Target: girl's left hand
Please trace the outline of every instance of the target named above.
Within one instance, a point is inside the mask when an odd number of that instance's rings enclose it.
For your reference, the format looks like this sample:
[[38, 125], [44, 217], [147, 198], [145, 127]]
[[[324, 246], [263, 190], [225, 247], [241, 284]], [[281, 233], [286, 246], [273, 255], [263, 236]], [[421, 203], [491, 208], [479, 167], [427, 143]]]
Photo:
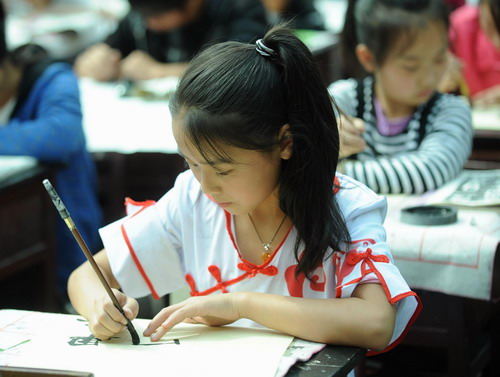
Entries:
[[222, 326], [233, 322], [241, 318], [236, 300], [237, 294], [233, 293], [225, 293], [216, 295], [191, 297], [179, 303], [167, 307], [161, 310], [152, 320], [144, 332], [143, 336], [150, 336], [152, 341], [157, 341], [168, 331], [181, 322], [200, 323], [212, 326]]
[[491, 87], [482, 91], [478, 93], [473, 97], [472, 96], [472, 101], [473, 107], [478, 108], [486, 108], [500, 104], [500, 84], [495, 86]]
[[[438, 85], [438, 90], [443, 93], [451, 93], [456, 91], [460, 89], [460, 83], [464, 81], [463, 74], [463, 63], [452, 53], [448, 51], [447, 54], [447, 65], [446, 70]], [[466, 93], [460, 93], [464, 95]]]

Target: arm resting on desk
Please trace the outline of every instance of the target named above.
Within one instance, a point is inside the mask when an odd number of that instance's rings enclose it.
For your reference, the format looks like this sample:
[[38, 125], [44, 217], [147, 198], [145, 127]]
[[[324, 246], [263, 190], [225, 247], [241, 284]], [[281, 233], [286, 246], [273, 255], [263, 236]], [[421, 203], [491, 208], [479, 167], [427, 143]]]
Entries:
[[[380, 350], [386, 347], [390, 340], [394, 329], [395, 315], [395, 307], [388, 302], [382, 286], [378, 284], [361, 284], [354, 291], [352, 297], [337, 299], [308, 299], [249, 292], [229, 293], [218, 295], [192, 297], [182, 302], [163, 309], [152, 321], [144, 335], [149, 336], [155, 332], [153, 339], [158, 339], [175, 325], [185, 320], [189, 320], [216, 326], [231, 323], [241, 318], [248, 318], [267, 327], [308, 340], [327, 343], [358, 346], [375, 350]], [[123, 330], [126, 321], [114, 306], [88, 262], [84, 262], [70, 277], [68, 287], [69, 298], [77, 311], [89, 320], [89, 327], [97, 338], [105, 339]], [[95, 259], [116, 295], [129, 319], [133, 319], [138, 313], [137, 301], [126, 296], [117, 290], [118, 284], [112, 273], [105, 250], [96, 254]]]
[[387, 300], [381, 284], [361, 284], [354, 290], [353, 297], [340, 299], [307, 299], [252, 292], [230, 293], [220, 295], [192, 297], [180, 303], [163, 309], [152, 321], [145, 333], [146, 336], [152, 335], [156, 329], [154, 339], [158, 339], [175, 325], [186, 319], [190, 319], [211, 325], [219, 325], [235, 321], [241, 318], [248, 318], [265, 326], [301, 338], [317, 342], [358, 346], [375, 350], [382, 350], [388, 345], [394, 329], [395, 309]]

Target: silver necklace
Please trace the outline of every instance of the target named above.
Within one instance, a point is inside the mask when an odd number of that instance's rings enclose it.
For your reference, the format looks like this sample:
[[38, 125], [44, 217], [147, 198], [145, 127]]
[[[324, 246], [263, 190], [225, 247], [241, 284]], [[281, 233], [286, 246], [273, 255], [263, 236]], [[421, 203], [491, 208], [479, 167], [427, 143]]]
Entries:
[[274, 240], [282, 226], [287, 216], [286, 213], [283, 218], [274, 235], [270, 241], [266, 243], [263, 241], [258, 231], [257, 230], [252, 218], [251, 217], [249, 213], [248, 216], [260, 241], [264, 249], [264, 251], [262, 254], [262, 258], [264, 262], [268, 260], [270, 256], [270, 255], [269, 251]]

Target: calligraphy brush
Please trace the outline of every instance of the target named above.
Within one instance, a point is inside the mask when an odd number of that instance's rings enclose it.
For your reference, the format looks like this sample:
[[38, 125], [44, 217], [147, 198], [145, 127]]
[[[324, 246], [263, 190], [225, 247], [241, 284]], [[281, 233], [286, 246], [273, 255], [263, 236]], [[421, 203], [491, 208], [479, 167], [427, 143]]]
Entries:
[[127, 322], [127, 328], [131, 335], [133, 344], [136, 345], [140, 343], [139, 337], [131, 321], [126, 317], [124, 312], [117, 299], [106, 280], [83, 239], [64, 204], [48, 179], [46, 179], [42, 182], [60, 215], [70, 230], [98, 277], [110, 298], [115, 306], [125, 318]]

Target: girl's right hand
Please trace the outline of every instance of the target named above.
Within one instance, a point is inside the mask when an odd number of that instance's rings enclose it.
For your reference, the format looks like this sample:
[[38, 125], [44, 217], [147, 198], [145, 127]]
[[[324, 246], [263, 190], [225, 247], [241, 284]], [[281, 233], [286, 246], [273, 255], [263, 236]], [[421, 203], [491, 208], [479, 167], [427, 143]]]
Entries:
[[[438, 90], [443, 93], [452, 93], [460, 89], [461, 84], [464, 80], [463, 75], [463, 63], [452, 53], [448, 51], [447, 54], [447, 63], [446, 70], [443, 75], [438, 85]], [[461, 93], [462, 95], [466, 95], [466, 93]]]
[[122, 58], [121, 53], [117, 50], [104, 43], [99, 43], [90, 47], [77, 56], [74, 63], [74, 67], [77, 74], [81, 77], [89, 77], [99, 81], [111, 81], [119, 79], [120, 73], [120, 63]]
[[[126, 319], [114, 305], [108, 295], [104, 295], [94, 300], [94, 309], [92, 314], [89, 319], [89, 328], [95, 337], [101, 340], [105, 340], [109, 339], [114, 335], [123, 331], [127, 323]], [[137, 316], [139, 309], [139, 305], [136, 300], [127, 296], [117, 289], [112, 289], [120, 304], [127, 318], [131, 320]]]
[[340, 138], [340, 148], [339, 157], [344, 158], [362, 151], [366, 148], [366, 143], [363, 138], [363, 134], [365, 130], [365, 124], [363, 120], [359, 118], [351, 117], [345, 115], [341, 115], [340, 120], [339, 134]]

